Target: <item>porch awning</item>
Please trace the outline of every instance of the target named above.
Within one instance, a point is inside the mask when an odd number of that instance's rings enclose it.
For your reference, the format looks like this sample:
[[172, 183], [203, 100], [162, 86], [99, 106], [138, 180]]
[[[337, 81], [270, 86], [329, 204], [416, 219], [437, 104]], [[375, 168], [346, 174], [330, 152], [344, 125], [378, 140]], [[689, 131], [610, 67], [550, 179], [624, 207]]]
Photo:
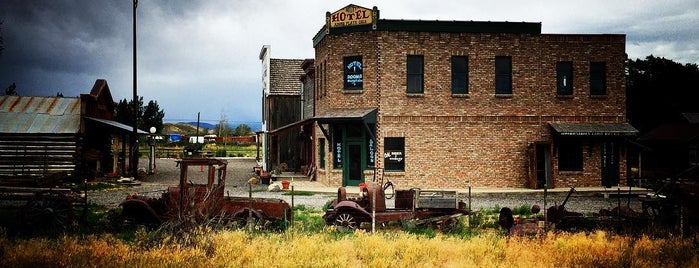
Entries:
[[366, 123], [376, 123], [377, 108], [351, 108], [349, 109], [332, 109], [327, 111], [321, 115], [313, 118], [319, 123], [317, 124], [322, 124], [335, 123], [343, 121], [362, 121]]
[[308, 124], [313, 122], [313, 118], [308, 118], [303, 120], [302, 120], [289, 124], [283, 126], [272, 130], [267, 132], [270, 135], [276, 135], [285, 133], [290, 130], [294, 129], [296, 127]]
[[563, 136], [592, 136], [596, 137], [611, 136], [635, 136], [640, 132], [628, 123], [550, 123], [550, 125], [557, 134]]
[[[91, 117], [85, 117], [85, 118], [102, 124], [114, 129], [119, 130], [117, 131], [129, 132], [129, 133], [133, 131], [133, 127], [122, 123], [111, 120], [95, 118]], [[144, 135], [148, 135], [149, 133], [139, 129], [137, 129], [137, 133], [140, 134]]]

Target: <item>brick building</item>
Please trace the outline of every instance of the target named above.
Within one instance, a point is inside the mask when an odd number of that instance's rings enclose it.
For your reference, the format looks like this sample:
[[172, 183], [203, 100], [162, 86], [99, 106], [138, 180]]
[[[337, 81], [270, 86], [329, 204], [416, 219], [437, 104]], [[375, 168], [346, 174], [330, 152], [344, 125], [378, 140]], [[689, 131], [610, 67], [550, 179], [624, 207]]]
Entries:
[[350, 5], [334, 13], [327, 12], [326, 24], [313, 39], [315, 51], [315, 78], [314, 93], [316, 129], [314, 134], [318, 180], [330, 185], [353, 185], [375, 179], [388, 179], [400, 187], [447, 188], [474, 186], [542, 188], [545, 183], [550, 187], [613, 186], [626, 183], [626, 138], [638, 132], [627, 122], [625, 108], [625, 34], [541, 34], [541, 23], [515, 22], [438, 21], [419, 21], [379, 19], [379, 10]]

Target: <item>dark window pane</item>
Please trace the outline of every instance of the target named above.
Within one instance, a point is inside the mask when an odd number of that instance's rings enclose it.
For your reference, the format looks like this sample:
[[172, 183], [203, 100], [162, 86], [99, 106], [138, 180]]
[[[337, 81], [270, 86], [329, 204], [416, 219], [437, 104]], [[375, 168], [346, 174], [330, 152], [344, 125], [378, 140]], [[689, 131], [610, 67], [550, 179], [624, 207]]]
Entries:
[[512, 72], [511, 57], [507, 56], [495, 56], [495, 62], [496, 88], [496, 94], [512, 94]]
[[452, 74], [452, 94], [468, 94], [468, 56], [452, 56], [451, 60]]
[[406, 93], [423, 93], [424, 77], [424, 59], [422, 55], [409, 55], [407, 58], [407, 69], [406, 67], [407, 86]]
[[571, 140], [562, 140], [559, 146], [558, 153], [558, 162], [560, 171], [583, 171], [583, 157], [582, 146], [579, 141]]
[[321, 169], [324, 169], [325, 167], [325, 160], [326, 150], [325, 139], [321, 138], [319, 140], [319, 164]]
[[573, 62], [557, 62], [556, 66], [557, 74], [557, 95], [573, 95]]
[[606, 95], [606, 66], [605, 62], [590, 62], [590, 95]]

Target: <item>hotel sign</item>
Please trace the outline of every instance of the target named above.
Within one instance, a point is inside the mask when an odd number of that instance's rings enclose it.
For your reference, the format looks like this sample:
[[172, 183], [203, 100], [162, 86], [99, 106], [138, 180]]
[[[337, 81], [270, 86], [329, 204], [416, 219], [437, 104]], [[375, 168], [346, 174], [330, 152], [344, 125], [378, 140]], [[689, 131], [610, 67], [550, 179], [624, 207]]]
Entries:
[[376, 7], [369, 9], [362, 7], [354, 5], [349, 5], [333, 13], [327, 12], [326, 15], [326, 22], [328, 26], [328, 29], [333, 28], [367, 25], [371, 24], [375, 30], [376, 25], [376, 21], [378, 18], [378, 11]]

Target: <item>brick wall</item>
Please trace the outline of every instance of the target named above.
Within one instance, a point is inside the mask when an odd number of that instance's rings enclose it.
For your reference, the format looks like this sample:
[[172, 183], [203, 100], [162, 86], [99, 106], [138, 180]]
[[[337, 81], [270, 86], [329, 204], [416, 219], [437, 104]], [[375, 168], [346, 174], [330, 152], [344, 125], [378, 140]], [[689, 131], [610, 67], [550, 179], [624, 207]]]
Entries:
[[[468, 180], [475, 186], [525, 187], [529, 175], [527, 148], [533, 142], [555, 143], [548, 123], [555, 122], [581, 123], [586, 122], [625, 122], [625, 82], [624, 77], [625, 35], [579, 35], [404, 32], [398, 31], [369, 31], [327, 35], [316, 45], [316, 70], [324, 62], [326, 82], [318, 81], [322, 73], [317, 73], [316, 86], [326, 87], [315, 91], [327, 93], [316, 97], [316, 114], [334, 108], [379, 107], [377, 130], [377, 154], [383, 154], [383, 137], [405, 137], [406, 172], [385, 173], [387, 177], [402, 187], [466, 187]], [[600, 186], [600, 144], [593, 143], [591, 154], [585, 149], [583, 173], [557, 173], [555, 156], [552, 161], [554, 184], [560, 186]], [[359, 93], [343, 91], [342, 58], [356, 55], [363, 55], [364, 71], [364, 89]], [[451, 60], [452, 55], [465, 55], [469, 57], [469, 94], [465, 96], [451, 96]], [[406, 95], [406, 55], [424, 55], [424, 94]], [[512, 96], [505, 97], [495, 96], [495, 56], [512, 56]], [[589, 63], [593, 61], [606, 61], [607, 95], [589, 97]], [[559, 97], [556, 93], [556, 61], [573, 61], [573, 96]], [[319, 174], [319, 180], [335, 185], [341, 183], [341, 171], [323, 172]], [[625, 154], [621, 152], [621, 181], [625, 176]], [[377, 167], [382, 167], [382, 157], [377, 157]], [[330, 154], [325, 167], [332, 167]], [[316, 130], [316, 137], [322, 137], [322, 133]]]

